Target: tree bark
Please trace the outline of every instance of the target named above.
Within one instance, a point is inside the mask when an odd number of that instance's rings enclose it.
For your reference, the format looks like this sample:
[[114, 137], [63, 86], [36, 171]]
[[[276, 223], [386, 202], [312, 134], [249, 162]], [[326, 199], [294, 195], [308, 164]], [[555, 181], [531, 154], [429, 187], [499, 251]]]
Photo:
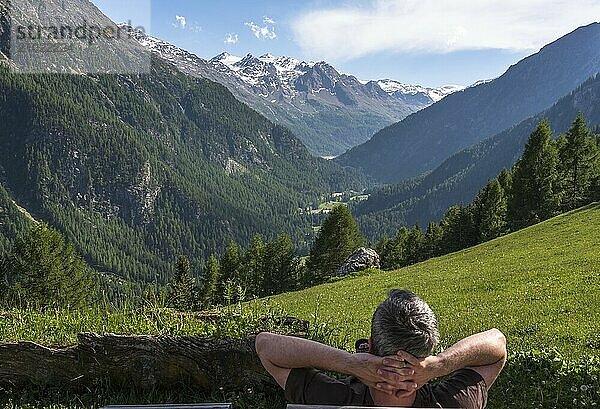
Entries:
[[0, 344], [0, 388], [21, 389], [32, 385], [76, 389], [102, 384], [113, 387], [136, 388], [147, 390], [167, 388], [183, 385], [209, 391], [223, 387], [227, 390], [255, 387], [274, 382], [263, 368], [254, 348], [254, 338], [242, 339], [210, 339], [195, 337], [96, 335], [92, 333], [83, 333], [78, 335], [79, 345], [66, 348], [49, 348], [30, 342]]

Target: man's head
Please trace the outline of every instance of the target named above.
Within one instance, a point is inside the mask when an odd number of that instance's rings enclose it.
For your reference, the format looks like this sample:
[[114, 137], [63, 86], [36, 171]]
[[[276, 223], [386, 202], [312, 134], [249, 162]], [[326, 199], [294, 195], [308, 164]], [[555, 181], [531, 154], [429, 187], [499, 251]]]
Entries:
[[436, 317], [430, 307], [414, 293], [403, 290], [391, 290], [386, 300], [380, 304], [373, 315], [371, 327], [371, 353], [378, 356], [387, 356], [394, 355], [401, 350], [409, 353], [418, 358], [423, 358], [431, 355], [439, 339], [439, 335]]

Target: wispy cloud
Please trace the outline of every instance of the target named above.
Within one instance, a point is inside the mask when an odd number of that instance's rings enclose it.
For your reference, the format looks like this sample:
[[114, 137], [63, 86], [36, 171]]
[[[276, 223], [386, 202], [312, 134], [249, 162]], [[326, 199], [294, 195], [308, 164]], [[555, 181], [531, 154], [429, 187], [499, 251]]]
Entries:
[[238, 34], [234, 33], [229, 33], [225, 36], [224, 43], [227, 44], [237, 44], [239, 40], [239, 38]]
[[263, 20], [263, 26], [257, 24], [252, 21], [244, 23], [246, 26], [250, 28], [255, 37], [261, 39], [276, 39], [277, 37], [274, 26], [276, 22], [270, 18], [264, 15]]
[[176, 21], [173, 24], [174, 26], [178, 28], [185, 29], [187, 24], [187, 21], [185, 16], [176, 15], [175, 17]]
[[196, 22], [189, 24], [187, 18], [184, 16], [176, 15], [175, 17], [175, 21], [172, 23], [173, 27], [184, 30], [186, 30], [197, 33], [203, 31], [203, 28]]
[[463, 50], [486, 49], [498, 49], [526, 51], [533, 51], [579, 26], [595, 21], [600, 15], [600, 0], [505, 0], [501, 2], [493, 0], [455, 0], [451, 1], [427, 0], [371, 0], [365, 5], [313, 10], [298, 17], [292, 27], [296, 41], [308, 56], [333, 60], [348, 60], [383, 51], [402, 52], [441, 53]]

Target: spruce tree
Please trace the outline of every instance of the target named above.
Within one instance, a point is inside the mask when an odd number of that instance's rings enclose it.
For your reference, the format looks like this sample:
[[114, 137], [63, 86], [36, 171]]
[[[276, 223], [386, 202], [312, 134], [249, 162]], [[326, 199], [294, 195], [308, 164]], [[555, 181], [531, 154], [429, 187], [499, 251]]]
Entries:
[[432, 221], [428, 225], [427, 230], [425, 236], [424, 253], [425, 259], [427, 259], [438, 256], [442, 254], [443, 236], [443, 229], [436, 223]]
[[512, 189], [512, 176], [511, 171], [506, 169], [504, 167], [498, 176], [497, 179], [504, 192], [506, 200], [508, 201], [509, 196]]
[[63, 238], [60, 232], [43, 223], [32, 225], [27, 235], [17, 239], [5, 261], [5, 283], [11, 302], [23, 305], [30, 304], [42, 307], [65, 308], [86, 306], [97, 291], [97, 283], [91, 270], [76, 252], [74, 246]]
[[562, 191], [562, 208], [566, 211], [574, 209], [586, 203], [590, 200], [590, 188], [595, 176], [595, 171], [597, 148], [583, 114], [579, 113], [564, 138], [560, 138], [559, 147], [560, 166], [559, 166]]
[[505, 233], [506, 225], [507, 199], [504, 190], [498, 179], [494, 179], [487, 184], [481, 191], [475, 199], [473, 204], [475, 221], [478, 232], [478, 242], [484, 242], [495, 238]]
[[188, 258], [184, 256], [180, 256], [177, 262], [176, 273], [174, 278], [170, 284], [169, 299], [169, 304], [173, 307], [181, 311], [192, 311], [195, 307], [196, 283], [191, 271], [190, 263]]
[[215, 255], [211, 255], [205, 267], [203, 277], [203, 288], [202, 293], [203, 299], [203, 303], [206, 307], [218, 304], [218, 291], [221, 280], [221, 273], [218, 259]]
[[262, 287], [262, 296], [267, 296], [289, 291], [294, 290], [298, 284], [298, 277], [299, 263], [294, 246], [288, 235], [282, 235], [277, 240], [269, 242], [265, 248], [264, 263], [264, 271]]
[[264, 268], [264, 262], [265, 244], [261, 235], [257, 234], [252, 239], [244, 255], [241, 267], [239, 283], [245, 291], [248, 296], [260, 296], [262, 292], [261, 289], [263, 282]]
[[531, 134], [521, 158], [517, 162], [512, 172], [512, 188], [508, 204], [508, 220], [512, 229], [519, 229], [547, 219], [554, 215], [558, 206], [558, 177], [557, 173], [558, 157], [556, 146], [553, 140], [549, 122], [544, 118], [538, 125], [536, 130]]
[[424, 260], [426, 256], [425, 247], [425, 237], [422, 232], [419, 225], [415, 224], [413, 228], [408, 231], [405, 242], [405, 256], [404, 265], [411, 265], [420, 262]]
[[239, 285], [241, 265], [241, 259], [239, 247], [235, 241], [231, 241], [222, 256], [220, 262], [221, 279], [217, 289], [216, 299], [218, 304], [222, 304], [226, 301], [228, 289]]
[[383, 244], [379, 254], [380, 258], [381, 267], [385, 269], [396, 269], [406, 265], [407, 253], [407, 247], [406, 249], [407, 240], [410, 230], [403, 225], [397, 232], [394, 238]]
[[312, 285], [323, 282], [328, 278], [335, 274], [353, 251], [364, 245], [364, 238], [357, 223], [348, 208], [342, 204], [334, 207], [323, 223], [316, 239], [310, 250], [309, 257], [307, 264], [309, 279], [309, 284]]
[[476, 244], [478, 243], [478, 235], [474, 219], [474, 213], [473, 206], [464, 207], [460, 205], [456, 205], [448, 209], [448, 210], [440, 222], [440, 226], [443, 231], [443, 247], [444, 253], [451, 253]]

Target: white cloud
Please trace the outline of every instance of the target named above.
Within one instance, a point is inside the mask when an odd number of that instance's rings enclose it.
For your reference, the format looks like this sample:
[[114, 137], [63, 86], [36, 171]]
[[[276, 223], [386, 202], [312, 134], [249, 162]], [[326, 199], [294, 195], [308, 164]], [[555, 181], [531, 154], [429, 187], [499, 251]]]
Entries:
[[263, 26], [258, 25], [252, 21], [244, 23], [248, 26], [256, 38], [263, 39], [276, 39], [277, 37], [274, 26], [276, 24], [274, 20], [264, 15], [263, 20]]
[[501, 49], [519, 51], [533, 51], [582, 25], [595, 21], [600, 15], [600, 0], [455, 0], [451, 1], [429, 0], [371, 0], [367, 6], [350, 6], [310, 11], [298, 17], [292, 27], [296, 41], [308, 56], [335, 61], [348, 60], [383, 51], [401, 52], [442, 53], [463, 50], [486, 49]]
[[203, 29], [196, 21], [192, 24], [190, 24], [185, 16], [176, 15], [175, 17], [175, 21], [172, 23], [173, 27], [184, 30], [187, 30], [196, 33], [203, 31]]
[[227, 44], [237, 44], [239, 40], [239, 38], [238, 34], [232, 33], [228, 33], [225, 38], [224, 43]]
[[183, 16], [175, 15], [176, 21], [177, 22], [173, 23], [175, 27], [183, 29], [185, 29], [187, 24], [186, 18], [187, 17]]
[[201, 26], [197, 23], [193, 23], [195, 24], [189, 25], [187, 27], [188, 30], [193, 32], [198, 33], [202, 32], [203, 30], [202, 26]]

